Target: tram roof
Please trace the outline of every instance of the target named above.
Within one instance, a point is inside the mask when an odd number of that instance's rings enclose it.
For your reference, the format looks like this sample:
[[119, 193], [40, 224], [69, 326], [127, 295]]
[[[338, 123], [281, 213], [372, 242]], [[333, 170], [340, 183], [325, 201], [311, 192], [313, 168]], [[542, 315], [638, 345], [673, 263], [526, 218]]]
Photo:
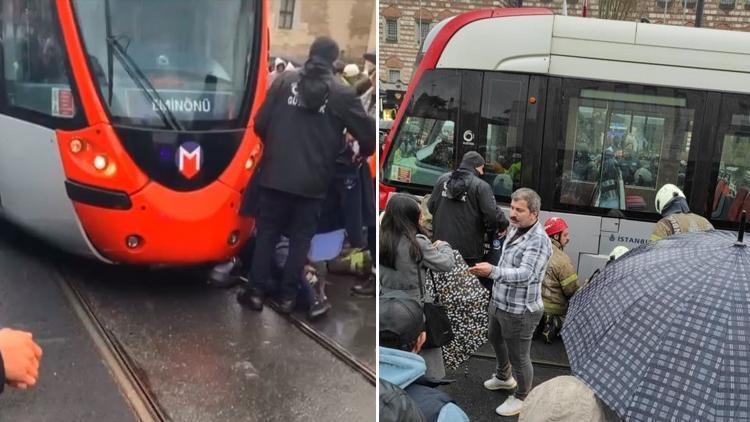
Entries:
[[750, 93], [750, 33], [733, 31], [553, 15], [544, 9], [537, 9], [539, 14], [529, 14], [528, 9], [523, 16], [515, 16], [509, 13], [471, 14], [475, 19], [460, 19], [461, 25], [445, 25], [439, 30], [453, 33], [440, 34], [432, 48], [442, 48], [435, 67], [535, 73], [579, 78], [735, 92]]

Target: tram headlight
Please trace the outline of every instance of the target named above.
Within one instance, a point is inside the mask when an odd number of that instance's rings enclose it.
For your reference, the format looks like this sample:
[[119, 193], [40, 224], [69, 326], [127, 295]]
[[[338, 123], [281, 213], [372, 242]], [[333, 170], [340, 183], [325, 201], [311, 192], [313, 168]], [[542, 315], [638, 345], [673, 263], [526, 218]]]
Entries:
[[246, 171], [247, 170], [251, 170], [254, 165], [255, 164], [253, 159], [252, 158], [248, 158], [245, 164]]
[[137, 248], [141, 245], [142, 241], [142, 238], [138, 235], [128, 235], [126, 239], [126, 245], [129, 249], [133, 249]]
[[73, 139], [70, 143], [70, 149], [72, 153], [76, 154], [83, 150], [83, 141], [79, 139]]
[[93, 164], [96, 169], [100, 171], [104, 170], [107, 166], [108, 162], [106, 156], [102, 155], [96, 155], [94, 159]]

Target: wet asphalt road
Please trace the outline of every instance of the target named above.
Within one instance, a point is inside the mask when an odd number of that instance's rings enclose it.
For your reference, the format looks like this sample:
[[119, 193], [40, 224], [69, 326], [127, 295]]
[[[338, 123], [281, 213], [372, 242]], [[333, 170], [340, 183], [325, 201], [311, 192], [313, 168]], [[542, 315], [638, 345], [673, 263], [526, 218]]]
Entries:
[[[447, 372], [447, 377], [457, 381], [442, 389], [453, 397], [455, 401], [469, 417], [472, 422], [490, 421], [499, 422], [517, 421], [518, 417], [503, 417], [496, 414], [495, 410], [508, 396], [507, 392], [486, 390], [483, 386], [483, 382], [493, 374], [495, 369], [495, 359], [474, 357], [465, 362], [458, 370]], [[560, 375], [569, 375], [570, 371], [566, 369], [542, 365], [534, 365], [534, 374], [533, 385], [537, 385], [547, 380]]]
[[[235, 299], [236, 289], [220, 290], [205, 285], [204, 273], [195, 270], [157, 271], [109, 266], [67, 256], [36, 244], [11, 229], [12, 236], [0, 236], [3, 249], [10, 255], [0, 266], [0, 273], [9, 275], [3, 278], [3, 290], [20, 291], [28, 285], [30, 268], [36, 268], [41, 273], [32, 278], [44, 279], [51, 286], [56, 272], [78, 287], [105, 328], [120, 344], [164, 412], [174, 421], [291, 421], [298, 420], [373, 421], [375, 413], [375, 387], [364, 377], [296, 328], [286, 319], [269, 308], [259, 313], [240, 308]], [[121, 404], [108, 410], [113, 417], [64, 417], [56, 420], [129, 420], [132, 416], [111, 378], [88, 372], [90, 368], [107, 371], [92, 345], [88, 344], [77, 320], [69, 318], [67, 324], [78, 336], [68, 335], [67, 344], [81, 345], [82, 351], [65, 355], [45, 354], [42, 378], [50, 376], [44, 365], [58, 366], [71, 365], [86, 369], [79, 394], [96, 392], [95, 397], [110, 395], [110, 402]], [[342, 304], [338, 312], [352, 317], [318, 324], [324, 329], [343, 331], [341, 338], [360, 346], [359, 354], [363, 361], [374, 361], [374, 300], [357, 305]], [[51, 391], [40, 388], [19, 396], [19, 409], [34, 407], [37, 399], [42, 400], [48, 416], [63, 410], [72, 414], [91, 406], [77, 397], [62, 402], [50, 397]], [[368, 359], [364, 331], [356, 330], [345, 336], [359, 321], [364, 321], [371, 301], [372, 357]], [[61, 314], [71, 314], [57, 296], [58, 306], [37, 308], [41, 319], [58, 320]], [[17, 309], [27, 308], [39, 300], [34, 291], [28, 289], [27, 303], [1, 303], [0, 317]], [[36, 332], [46, 329], [37, 320], [29, 319], [28, 327]], [[0, 409], [4, 409], [7, 397], [0, 397]], [[62, 381], [56, 388], [69, 389]]]
[[[442, 389], [447, 392], [453, 397], [458, 405], [463, 408], [472, 421], [516, 421], [518, 417], [501, 417], [495, 413], [495, 408], [501, 404], [507, 397], [507, 392], [486, 390], [483, 386], [483, 382], [491, 377], [495, 370], [495, 359], [494, 352], [490, 344], [486, 343], [476, 352], [472, 358], [465, 362], [456, 370], [447, 372], [447, 377], [456, 381]], [[531, 356], [533, 362], [547, 362], [552, 364], [534, 364], [534, 372], [533, 387], [556, 376], [570, 374], [568, 359], [562, 341], [558, 339], [550, 346], [536, 337], [532, 343]]]
[[40, 375], [37, 385], [31, 390], [21, 391], [6, 387], [5, 391], [0, 397], [0, 421], [102, 421], [125, 422], [137, 420], [112, 377], [77, 315], [73, 312], [58, 283], [59, 278], [52, 267], [32, 255], [33, 248], [24, 251], [25, 239], [19, 237], [15, 231], [0, 222], [0, 327], [9, 327], [31, 331], [44, 353], [40, 367]]

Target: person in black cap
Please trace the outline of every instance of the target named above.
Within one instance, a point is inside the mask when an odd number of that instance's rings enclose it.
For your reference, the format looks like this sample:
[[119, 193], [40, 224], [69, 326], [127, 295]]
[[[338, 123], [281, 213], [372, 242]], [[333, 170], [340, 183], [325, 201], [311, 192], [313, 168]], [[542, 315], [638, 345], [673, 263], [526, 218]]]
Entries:
[[316, 230], [322, 204], [334, 175], [336, 158], [346, 146], [344, 131], [348, 131], [359, 141], [360, 153], [366, 156], [373, 153], [376, 140], [375, 120], [367, 115], [354, 91], [334, 80], [333, 63], [338, 58], [339, 48], [335, 41], [327, 37], [319, 37], [311, 44], [309, 58], [300, 70], [284, 72], [275, 79], [269, 90], [265, 101], [255, 117], [254, 130], [264, 144], [263, 157], [253, 181], [258, 187], [257, 235], [249, 286], [238, 295], [238, 301], [254, 310], [262, 310], [266, 292], [270, 290], [272, 258], [278, 238], [284, 233], [290, 238], [290, 250], [281, 278], [279, 308], [282, 313], [289, 313], [294, 309], [299, 277], [303, 271], [312, 238]]
[[365, 60], [364, 72], [369, 77], [360, 79], [354, 86], [357, 93], [361, 96], [365, 96], [375, 85], [374, 81], [376, 68], [375, 62], [376, 56], [374, 52], [369, 52], [362, 55]]
[[417, 405], [428, 422], [441, 420], [458, 422], [469, 421], [468, 417], [449, 395], [435, 388], [442, 383], [424, 376], [426, 368], [423, 358], [417, 354], [426, 340], [426, 334], [424, 330], [425, 319], [422, 307], [419, 302], [401, 291], [394, 291], [382, 295], [379, 300], [379, 377], [403, 389]]
[[484, 172], [485, 160], [477, 151], [469, 151], [464, 155], [459, 168], [452, 172], [444, 174], [438, 179], [428, 202], [428, 208], [433, 217], [433, 240], [441, 240], [448, 243], [459, 252], [470, 267], [484, 258], [484, 234], [495, 233], [502, 220], [508, 221], [503, 212], [498, 210], [491, 186], [480, 177]]
[[363, 57], [365, 60], [365, 72], [369, 74], [376, 69], [376, 52], [372, 51], [364, 54], [363, 53]]

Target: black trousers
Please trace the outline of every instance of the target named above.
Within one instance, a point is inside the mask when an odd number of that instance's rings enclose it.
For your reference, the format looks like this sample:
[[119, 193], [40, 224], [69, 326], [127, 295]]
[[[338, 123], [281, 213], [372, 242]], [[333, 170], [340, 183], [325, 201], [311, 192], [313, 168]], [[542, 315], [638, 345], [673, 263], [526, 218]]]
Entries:
[[316, 231], [322, 204], [322, 199], [314, 199], [266, 188], [261, 188], [257, 221], [257, 236], [251, 271], [251, 288], [260, 294], [275, 290], [272, 284], [272, 264], [276, 246], [282, 233], [290, 238], [290, 246], [289, 255], [283, 270], [279, 291], [282, 299], [292, 299], [296, 297], [300, 279], [310, 247], [310, 242]]

